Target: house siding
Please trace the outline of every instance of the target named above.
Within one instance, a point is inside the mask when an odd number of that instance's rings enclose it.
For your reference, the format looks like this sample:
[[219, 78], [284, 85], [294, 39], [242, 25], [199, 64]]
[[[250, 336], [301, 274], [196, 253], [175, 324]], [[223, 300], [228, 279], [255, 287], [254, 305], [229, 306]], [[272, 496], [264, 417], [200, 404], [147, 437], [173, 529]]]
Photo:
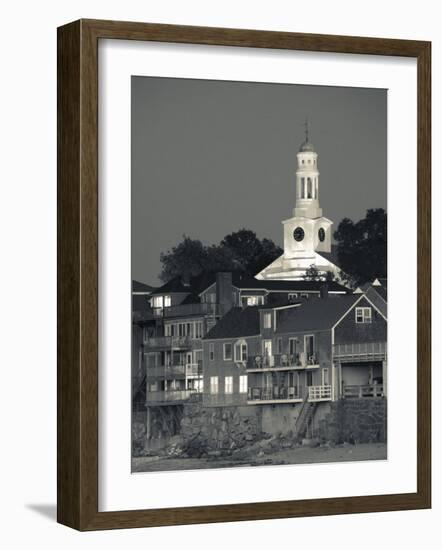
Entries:
[[[357, 303], [335, 328], [335, 344], [346, 343], [352, 343], [383, 342], [387, 341], [387, 322], [384, 318], [367, 300], [363, 298]], [[356, 323], [355, 318], [355, 307], [372, 307], [372, 323]]]

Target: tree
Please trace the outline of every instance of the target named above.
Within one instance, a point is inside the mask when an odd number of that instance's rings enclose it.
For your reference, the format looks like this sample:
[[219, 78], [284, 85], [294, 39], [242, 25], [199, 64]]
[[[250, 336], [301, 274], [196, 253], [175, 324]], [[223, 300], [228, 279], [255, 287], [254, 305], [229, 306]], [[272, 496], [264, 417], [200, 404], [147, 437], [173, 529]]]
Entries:
[[204, 271], [243, 271], [254, 275], [265, 267], [282, 254], [282, 249], [269, 239], [258, 239], [254, 232], [246, 229], [241, 229], [224, 237], [218, 245], [205, 246], [200, 240], [195, 240], [183, 234], [183, 241], [170, 250], [160, 255], [162, 266], [160, 278], [164, 283], [177, 276], [186, 277], [195, 276]]
[[320, 281], [331, 282], [335, 280], [335, 277], [332, 271], [319, 271], [317, 267], [313, 264], [311, 264], [304, 274], [303, 279], [309, 281]]
[[282, 254], [282, 249], [269, 239], [264, 238], [263, 240], [258, 239], [255, 232], [243, 228], [238, 231], [225, 236], [220, 243], [220, 247], [227, 249], [232, 256], [235, 265], [238, 269], [252, 274], [256, 274]]
[[348, 218], [343, 218], [334, 234], [334, 238], [337, 242], [337, 251], [338, 263], [342, 270], [341, 274], [345, 280], [354, 286], [358, 286], [367, 282], [372, 282], [375, 278], [387, 276], [387, 214], [384, 209], [368, 209], [365, 217], [355, 223]]
[[304, 280], [313, 281], [317, 281], [321, 280], [321, 275], [319, 271], [314, 264], [311, 264], [309, 268], [308, 268], [303, 276]]
[[196, 276], [204, 270], [208, 259], [208, 253], [202, 242], [183, 235], [183, 241], [165, 253], [161, 253], [160, 258], [162, 265], [162, 270], [159, 277], [164, 283], [178, 275], [186, 277]]

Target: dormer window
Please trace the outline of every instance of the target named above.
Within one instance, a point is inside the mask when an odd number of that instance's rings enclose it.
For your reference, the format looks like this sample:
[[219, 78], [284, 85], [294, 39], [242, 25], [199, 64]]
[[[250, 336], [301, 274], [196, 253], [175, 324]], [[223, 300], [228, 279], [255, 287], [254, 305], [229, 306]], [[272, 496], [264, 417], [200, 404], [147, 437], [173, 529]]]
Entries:
[[355, 310], [355, 322], [358, 324], [362, 324], [371, 323], [372, 321], [372, 308], [370, 307], [356, 307]]
[[170, 307], [171, 305], [171, 298], [170, 294], [165, 296], [154, 296], [152, 300], [152, 307], [155, 308], [161, 309], [164, 307]]

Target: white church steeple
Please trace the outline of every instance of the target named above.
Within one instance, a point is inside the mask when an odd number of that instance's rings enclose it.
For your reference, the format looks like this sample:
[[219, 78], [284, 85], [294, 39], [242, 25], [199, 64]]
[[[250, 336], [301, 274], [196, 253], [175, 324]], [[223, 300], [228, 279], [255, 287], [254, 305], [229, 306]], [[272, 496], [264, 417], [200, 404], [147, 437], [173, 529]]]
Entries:
[[325, 276], [326, 272], [330, 271], [337, 275], [340, 269], [330, 261], [332, 226], [333, 222], [323, 216], [319, 201], [319, 182], [318, 155], [309, 139], [308, 121], [305, 125], [305, 140], [301, 145], [297, 154], [297, 164], [295, 186], [295, 205], [292, 211], [292, 217], [283, 221], [284, 231], [284, 253], [276, 260], [255, 276], [259, 279], [288, 279], [292, 280], [301, 279], [305, 276], [307, 269], [313, 265]]
[[302, 144], [297, 155], [296, 186], [296, 203], [293, 212], [293, 216], [300, 216], [312, 218], [317, 218], [322, 216], [322, 210], [319, 205], [319, 185], [318, 156], [309, 140], [308, 122], [306, 119], [305, 126], [305, 140]]

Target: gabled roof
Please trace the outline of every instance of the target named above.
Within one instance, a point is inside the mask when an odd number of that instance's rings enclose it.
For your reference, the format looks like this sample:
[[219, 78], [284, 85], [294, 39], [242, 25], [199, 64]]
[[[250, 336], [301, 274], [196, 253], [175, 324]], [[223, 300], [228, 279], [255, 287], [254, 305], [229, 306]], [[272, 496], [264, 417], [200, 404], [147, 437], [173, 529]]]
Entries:
[[276, 333], [316, 331], [331, 329], [355, 304], [363, 296], [359, 294], [350, 294], [352, 295], [332, 296], [325, 299], [315, 297], [307, 299], [298, 307], [281, 311], [278, 315], [276, 326]]
[[243, 337], [257, 335], [260, 333], [260, 324], [259, 307], [255, 306], [250, 306], [245, 308], [233, 308], [223, 317], [217, 323], [206, 335], [203, 340]]
[[177, 276], [172, 279], [160, 287], [155, 289], [152, 293], [152, 295], [160, 295], [166, 293], [188, 293], [192, 291], [190, 285], [185, 285], [183, 282], [181, 277]]
[[135, 293], [142, 293], [146, 294], [150, 293], [155, 290], [155, 289], [156, 288], [136, 280], [132, 280], [132, 292]]

